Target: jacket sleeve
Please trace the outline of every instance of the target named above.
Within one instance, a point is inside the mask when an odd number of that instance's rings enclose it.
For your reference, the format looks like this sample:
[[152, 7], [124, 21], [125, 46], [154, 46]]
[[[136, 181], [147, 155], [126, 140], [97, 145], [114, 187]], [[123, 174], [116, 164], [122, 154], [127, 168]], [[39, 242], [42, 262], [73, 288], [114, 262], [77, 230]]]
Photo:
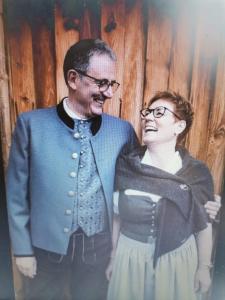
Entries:
[[29, 193], [29, 135], [22, 114], [18, 119], [14, 132], [10, 151], [9, 162], [7, 172], [6, 182], [7, 204], [9, 223], [10, 236], [11, 238], [13, 253], [17, 256], [29, 256], [33, 255], [33, 251], [30, 232], [30, 216]]
[[132, 125], [130, 123], [130, 132], [129, 136], [130, 138], [129, 142], [130, 148], [129, 150], [133, 149], [134, 148], [135, 148], [140, 145], [138, 138], [134, 129]]
[[128, 127], [128, 138], [126, 142], [122, 148], [117, 159], [117, 161], [120, 160], [121, 157], [125, 156], [129, 153], [136, 148], [140, 146], [140, 143], [137, 136], [135, 131], [132, 125], [128, 122], [127, 121]]

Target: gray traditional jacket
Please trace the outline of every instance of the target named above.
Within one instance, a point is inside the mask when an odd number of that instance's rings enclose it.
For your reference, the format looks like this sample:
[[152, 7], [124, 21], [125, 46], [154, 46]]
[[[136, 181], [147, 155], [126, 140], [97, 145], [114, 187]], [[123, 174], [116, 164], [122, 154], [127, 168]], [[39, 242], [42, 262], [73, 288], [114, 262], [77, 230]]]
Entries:
[[[128, 153], [125, 149], [119, 157], [117, 162], [115, 182], [115, 189], [122, 191], [126, 189], [134, 189], [162, 196], [159, 202], [158, 213], [158, 226], [156, 241], [156, 245], [154, 257], [154, 266], [158, 257], [181, 246], [187, 240], [189, 236], [206, 228], [208, 219], [204, 206], [207, 201], [214, 201], [213, 181], [210, 172], [204, 163], [195, 159], [184, 149], [178, 149], [182, 158], [182, 168], [174, 175], [157, 168], [140, 163], [147, 146], [142, 146]], [[126, 224], [128, 230], [129, 225]]]
[[[72, 216], [64, 213], [68, 210], [73, 210], [74, 201], [69, 191], [74, 187], [74, 179], [70, 175], [71, 171], [77, 173], [79, 155], [75, 161], [72, 157], [73, 152], [80, 153], [80, 144], [76, 137], [74, 130], [74, 121], [65, 113], [62, 102], [56, 107], [36, 110], [21, 114], [18, 118], [12, 141], [7, 174], [7, 200], [10, 232], [12, 243], [13, 253], [18, 256], [27, 256], [33, 254], [33, 246], [46, 250], [62, 254], [66, 254], [71, 232], [64, 229], [72, 228]], [[137, 142], [135, 133], [131, 125], [127, 122], [111, 116], [105, 114], [93, 120], [91, 144], [97, 168], [103, 187], [110, 230], [112, 226], [112, 198], [116, 160], [119, 153], [124, 144]]]

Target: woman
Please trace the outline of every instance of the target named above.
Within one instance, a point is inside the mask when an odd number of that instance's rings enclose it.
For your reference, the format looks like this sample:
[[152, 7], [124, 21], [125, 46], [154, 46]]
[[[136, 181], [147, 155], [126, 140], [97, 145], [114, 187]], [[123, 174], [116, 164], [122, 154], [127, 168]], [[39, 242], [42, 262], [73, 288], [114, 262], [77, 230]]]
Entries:
[[193, 114], [190, 103], [178, 94], [166, 91], [157, 93], [150, 101], [148, 108], [141, 110], [141, 114], [144, 146], [128, 152], [124, 149], [117, 162], [116, 191], [114, 197], [113, 246], [110, 262], [106, 272], [109, 281], [108, 300], [195, 300], [208, 290], [210, 283], [210, 277], [212, 238], [211, 225], [208, 221], [204, 206], [206, 202], [213, 199], [213, 182], [208, 168], [201, 162], [190, 156], [186, 150], [177, 145], [185, 137], [191, 126], [193, 118]]

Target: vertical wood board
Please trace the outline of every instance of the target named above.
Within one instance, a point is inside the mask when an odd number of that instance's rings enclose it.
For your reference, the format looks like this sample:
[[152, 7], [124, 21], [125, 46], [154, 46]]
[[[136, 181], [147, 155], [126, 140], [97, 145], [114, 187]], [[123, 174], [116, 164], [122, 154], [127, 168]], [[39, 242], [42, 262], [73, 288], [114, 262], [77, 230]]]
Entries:
[[9, 52], [10, 70], [10, 95], [11, 99], [10, 101], [12, 122], [14, 124], [17, 117], [19, 113], [31, 110], [36, 107], [35, 98], [34, 76], [33, 61], [32, 40], [31, 29], [29, 25], [26, 21], [23, 21], [18, 31], [8, 32], [7, 36], [8, 40], [9, 48], [8, 46]]
[[11, 126], [10, 114], [9, 87], [9, 80], [6, 68], [6, 64], [5, 41], [4, 24], [3, 19], [3, 2], [4, 1], [0, 0], [0, 126], [1, 140], [3, 157], [3, 161], [4, 169], [6, 168], [8, 158], [9, 150], [11, 139]]
[[125, 0], [118, 0], [114, 2], [116, 3], [111, 4], [104, 1], [101, 8], [101, 37], [113, 50], [116, 54], [117, 58], [117, 62], [116, 79], [120, 84], [119, 88], [115, 94], [112, 99], [107, 101], [104, 106], [104, 111], [110, 114], [118, 117], [120, 114], [120, 102], [122, 98], [123, 92], [123, 84], [124, 62], [124, 45], [125, 23]]
[[36, 91], [36, 101], [37, 107], [47, 107], [52, 106], [56, 104], [56, 88], [55, 65], [55, 57], [53, 41], [53, 33], [45, 24], [41, 24], [33, 30], [33, 42], [34, 64], [35, 83]]
[[143, 1], [135, 0], [130, 6], [129, 1], [126, 1], [126, 12], [125, 35], [125, 45], [124, 74], [123, 80], [124, 84], [121, 115], [122, 118], [130, 121], [134, 127], [139, 137], [141, 135], [140, 116], [140, 109], [142, 108], [143, 96], [144, 72], [144, 57], [145, 49], [144, 36], [143, 19], [142, 17]]
[[[68, 93], [66, 84], [64, 80], [63, 69], [63, 64], [65, 55], [70, 46], [71, 46], [78, 41], [79, 41], [79, 33], [80, 32], [75, 29], [65, 30], [64, 25], [64, 20], [61, 9], [58, 4], [57, 6], [56, 4], [55, 11], [55, 40], [56, 62], [56, 80], [57, 98], [57, 102], [59, 102], [63, 97], [68, 96]], [[78, 23], [78, 20], [74, 20], [74, 22]]]
[[170, 16], [158, 11], [156, 8], [151, 5], [149, 6], [148, 21], [147, 44], [145, 76], [146, 81], [144, 93], [144, 103], [147, 104], [152, 96], [158, 91], [168, 90], [168, 86], [170, 63], [171, 51], [173, 35], [173, 25], [172, 20]]

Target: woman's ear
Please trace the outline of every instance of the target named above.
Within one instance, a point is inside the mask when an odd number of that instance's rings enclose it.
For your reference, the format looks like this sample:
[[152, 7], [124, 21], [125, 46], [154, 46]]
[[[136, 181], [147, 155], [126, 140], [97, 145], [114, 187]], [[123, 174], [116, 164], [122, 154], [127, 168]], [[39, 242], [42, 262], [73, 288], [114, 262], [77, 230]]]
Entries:
[[77, 73], [74, 69], [70, 69], [69, 71], [68, 69], [67, 75], [67, 79], [68, 85], [71, 89], [76, 90], [76, 82], [79, 75]]
[[186, 121], [184, 120], [178, 120], [180, 121], [176, 122], [175, 133], [177, 135], [181, 134], [185, 129], [186, 127]]

